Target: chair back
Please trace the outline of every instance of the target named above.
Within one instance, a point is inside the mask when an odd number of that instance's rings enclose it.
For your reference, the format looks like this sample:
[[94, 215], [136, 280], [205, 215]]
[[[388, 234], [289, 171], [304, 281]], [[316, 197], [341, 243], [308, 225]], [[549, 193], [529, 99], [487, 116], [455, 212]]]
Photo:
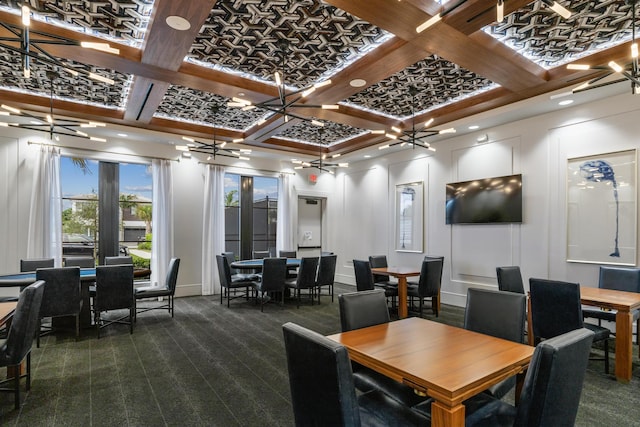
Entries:
[[355, 277], [356, 283], [357, 291], [374, 290], [374, 283], [370, 265], [368, 261], [360, 260], [353, 260]]
[[266, 250], [267, 251], [253, 251], [253, 259], [262, 259], [270, 257], [270, 251]]
[[133, 266], [133, 260], [131, 256], [113, 256], [111, 257], [105, 257], [104, 260], [104, 265], [115, 265], [132, 264]]
[[530, 285], [531, 319], [534, 339], [548, 339], [583, 327], [583, 318], [580, 300], [580, 289], [577, 283], [531, 278]]
[[294, 249], [294, 251], [280, 250], [279, 253], [279, 257], [288, 258], [297, 258], [297, 253]]
[[317, 286], [327, 286], [325, 285], [333, 286], [335, 278], [335, 274], [337, 259], [337, 255], [331, 255], [327, 256], [320, 256], [317, 280]]
[[424, 259], [422, 263], [418, 286], [418, 293], [421, 298], [437, 296], [440, 290], [443, 264], [443, 259], [437, 258], [432, 259]]
[[500, 291], [506, 291], [518, 293], [525, 294], [523, 282], [519, 266], [507, 266], [503, 267], [496, 267], [497, 278], [498, 286]]
[[20, 259], [20, 272], [30, 272], [35, 271], [39, 268], [54, 268], [54, 258], [42, 258], [40, 259]]
[[74, 267], [74, 266], [82, 268], [95, 268], [96, 266], [95, 259], [92, 257], [67, 257], [65, 260], [65, 267]]
[[237, 269], [232, 268], [231, 265], [235, 260], [235, 256], [234, 252], [229, 251], [227, 252], [223, 252], [222, 255], [223, 256], [227, 259], [227, 262], [229, 266], [230, 271], [230, 275], [236, 274], [238, 273]]
[[67, 315], [74, 315], [80, 312], [81, 305], [80, 282], [80, 267], [65, 267], [63, 268], [41, 268], [36, 271], [36, 280], [44, 280], [45, 284], [40, 313], [40, 318]]
[[275, 291], [284, 291], [287, 269], [286, 262], [286, 258], [264, 258], [262, 271], [261, 290], [262, 292]]
[[526, 314], [526, 296], [522, 294], [471, 288], [467, 292], [467, 298], [464, 322], [465, 329], [520, 343], [523, 343]]
[[[388, 267], [387, 259], [386, 255], [375, 255], [368, 257], [370, 266], [372, 268], [384, 268]], [[384, 275], [373, 274], [373, 279], [374, 283], [380, 283], [389, 281], [389, 277]]]
[[289, 322], [283, 325], [283, 329], [295, 426], [312, 426], [316, 425], [339, 426], [360, 426], [361, 422], [352, 374], [351, 364], [346, 348], [340, 344], [315, 332]]
[[7, 338], [4, 345], [6, 350], [3, 366], [10, 365], [18, 365], [31, 350], [34, 337], [39, 326], [39, 316], [45, 285], [45, 281], [38, 281], [26, 287], [20, 294], [11, 325], [7, 334]]
[[390, 318], [385, 295], [384, 289], [374, 289], [376, 290], [362, 291], [338, 295], [341, 326], [342, 333], [352, 330], [390, 322]]
[[574, 426], [576, 417], [594, 333], [588, 329], [582, 328], [558, 336], [540, 343], [536, 348], [527, 372], [517, 408], [517, 415], [513, 425], [534, 427], [541, 426]]
[[634, 268], [604, 267], [601, 266], [599, 273], [599, 288], [617, 290], [640, 293], [640, 269]]
[[220, 255], [216, 255], [216, 259], [219, 277], [221, 287], [226, 288], [230, 287], [231, 279], [231, 273], [229, 265], [226, 256]]
[[321, 256], [327, 256], [334, 255], [334, 253], [330, 251], [321, 251], [320, 257]]
[[180, 261], [180, 258], [173, 257], [170, 261], [165, 281], [165, 287], [169, 292], [172, 297], [175, 293], [176, 286]]
[[121, 264], [123, 265], [96, 266], [96, 295], [93, 303], [95, 311], [102, 311], [129, 308], [133, 307], [134, 303], [133, 268], [133, 264]]
[[319, 257], [302, 257], [296, 280], [296, 287], [300, 289], [305, 289], [312, 288], [316, 286], [316, 281], [318, 269]]
[[[425, 260], [440, 260], [442, 263], [444, 268], [444, 261], [445, 257], [444, 256], [432, 255], [427, 255], [423, 258], [423, 262]], [[442, 273], [443, 267], [440, 272], [440, 283], [442, 280]]]

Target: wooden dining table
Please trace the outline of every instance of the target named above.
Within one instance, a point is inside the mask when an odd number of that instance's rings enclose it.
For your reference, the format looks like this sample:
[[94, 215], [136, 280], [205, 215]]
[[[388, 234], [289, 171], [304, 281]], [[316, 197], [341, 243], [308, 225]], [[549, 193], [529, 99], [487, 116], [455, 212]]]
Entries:
[[[584, 305], [593, 306], [611, 310], [617, 310], [616, 314], [615, 359], [615, 376], [618, 381], [627, 383], [631, 380], [633, 367], [632, 368], [633, 328], [633, 311], [640, 308], [640, 293], [590, 287], [580, 286], [581, 303]], [[528, 327], [529, 344], [533, 345], [533, 341], [532, 322], [529, 314]], [[528, 314], [531, 313], [530, 306], [530, 299], [528, 299], [529, 309]]]
[[526, 371], [534, 351], [534, 347], [505, 340], [420, 318], [408, 318], [392, 322], [332, 335], [328, 337], [346, 346], [351, 359], [433, 398], [432, 409], [432, 426], [465, 426], [465, 409], [463, 401], [513, 375], [517, 375], [517, 390], [521, 389]]
[[[398, 279], [398, 317], [401, 319], [408, 317], [407, 292], [407, 278], [411, 277], [420, 276], [420, 268], [416, 269], [415, 267], [391, 267], [371, 268], [372, 274], [377, 274], [395, 277]], [[438, 295], [438, 304], [440, 304], [440, 298]]]

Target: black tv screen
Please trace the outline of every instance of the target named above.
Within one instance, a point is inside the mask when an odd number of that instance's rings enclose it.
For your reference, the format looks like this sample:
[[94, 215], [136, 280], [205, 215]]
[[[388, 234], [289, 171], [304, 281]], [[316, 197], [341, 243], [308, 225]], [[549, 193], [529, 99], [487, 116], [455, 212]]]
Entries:
[[446, 184], [446, 224], [509, 223], [522, 223], [522, 174], [452, 183]]

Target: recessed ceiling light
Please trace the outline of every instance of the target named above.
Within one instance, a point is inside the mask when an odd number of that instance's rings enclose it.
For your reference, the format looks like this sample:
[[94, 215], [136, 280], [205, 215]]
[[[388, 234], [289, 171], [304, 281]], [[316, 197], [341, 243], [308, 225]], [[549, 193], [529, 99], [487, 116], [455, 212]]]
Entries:
[[362, 87], [366, 85], [366, 80], [362, 79], [354, 79], [350, 81], [350, 86], [355, 87]]
[[122, 137], [126, 137], [129, 135], [125, 133], [118, 133], [117, 136]]
[[364, 158], [371, 158], [371, 155], [364, 155]]
[[573, 103], [574, 101], [572, 99], [568, 99], [566, 100], [560, 101], [558, 104], [562, 106], [568, 105]]
[[472, 125], [468, 127], [468, 129], [473, 130], [477, 129], [480, 127], [477, 125]]
[[176, 15], [172, 15], [167, 17], [165, 21], [167, 25], [176, 30], [181, 31], [185, 31], [191, 28], [190, 22], [184, 18]]

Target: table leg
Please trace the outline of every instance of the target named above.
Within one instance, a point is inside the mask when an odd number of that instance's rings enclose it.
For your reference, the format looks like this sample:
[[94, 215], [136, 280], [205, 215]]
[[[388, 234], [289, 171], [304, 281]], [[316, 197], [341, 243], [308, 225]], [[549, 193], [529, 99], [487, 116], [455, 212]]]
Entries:
[[407, 278], [402, 276], [398, 278], [398, 316], [400, 320], [408, 316], [407, 295]]
[[432, 404], [432, 410], [431, 423], [433, 427], [460, 427], [465, 425], [465, 409], [464, 405], [460, 404], [450, 407], [440, 402], [434, 400]]
[[632, 330], [633, 320], [630, 312], [618, 310], [616, 317], [616, 338], [615, 361], [615, 374], [618, 381], [627, 383], [630, 381], [632, 374]]

